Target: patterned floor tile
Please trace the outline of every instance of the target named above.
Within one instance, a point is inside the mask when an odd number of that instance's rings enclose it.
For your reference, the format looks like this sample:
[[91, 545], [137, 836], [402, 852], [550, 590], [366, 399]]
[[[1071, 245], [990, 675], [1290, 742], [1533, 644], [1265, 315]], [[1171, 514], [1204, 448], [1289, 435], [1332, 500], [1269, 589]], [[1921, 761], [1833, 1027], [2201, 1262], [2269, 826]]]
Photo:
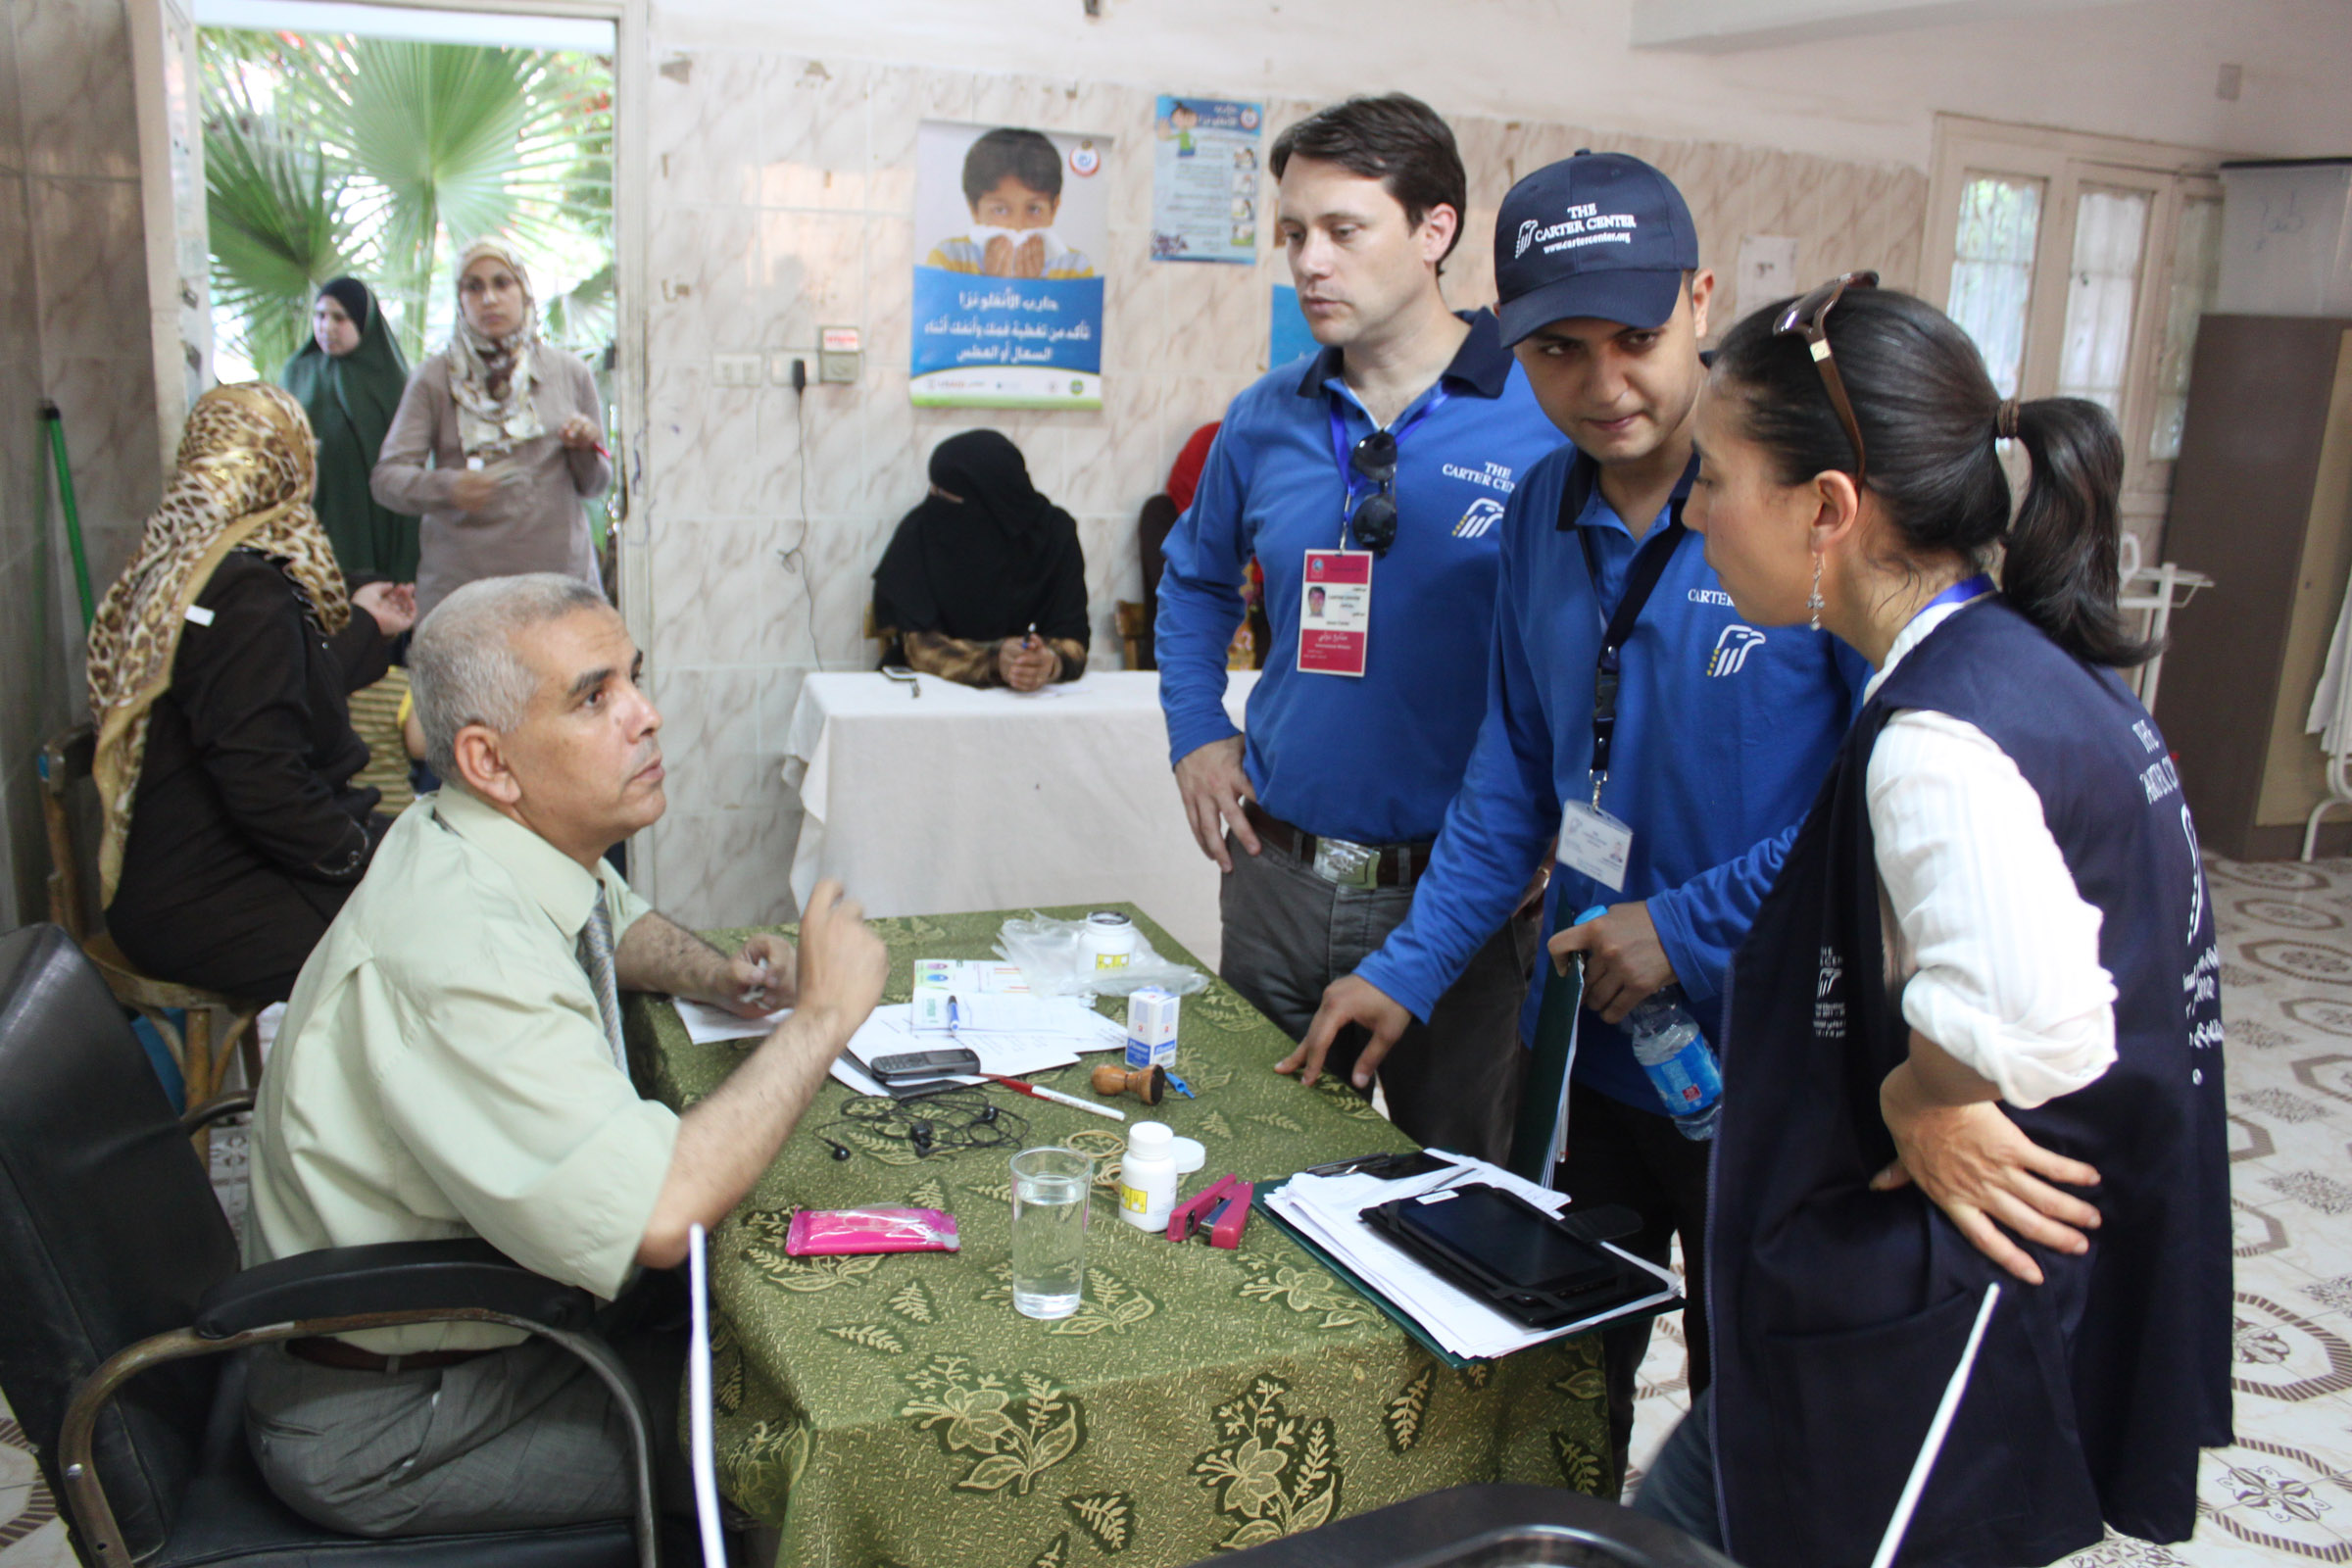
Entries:
[[71, 1558], [53, 1500], [42, 1480], [24, 1434], [0, 1404], [0, 1568], [71, 1568]]

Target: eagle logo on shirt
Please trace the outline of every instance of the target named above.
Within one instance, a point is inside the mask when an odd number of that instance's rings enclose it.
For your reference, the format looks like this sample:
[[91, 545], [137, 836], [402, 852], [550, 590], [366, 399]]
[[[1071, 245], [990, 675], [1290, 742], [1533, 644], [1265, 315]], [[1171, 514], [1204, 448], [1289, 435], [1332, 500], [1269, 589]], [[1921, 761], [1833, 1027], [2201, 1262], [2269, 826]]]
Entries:
[[1744, 664], [1751, 650], [1765, 643], [1765, 634], [1743, 624], [1734, 623], [1724, 627], [1712, 652], [1705, 674], [1710, 677], [1728, 677], [1737, 673]]
[[1504, 514], [1504, 504], [1492, 498], [1483, 497], [1474, 501], [1461, 517], [1452, 531], [1453, 536], [1459, 538], [1479, 538], [1490, 532]]

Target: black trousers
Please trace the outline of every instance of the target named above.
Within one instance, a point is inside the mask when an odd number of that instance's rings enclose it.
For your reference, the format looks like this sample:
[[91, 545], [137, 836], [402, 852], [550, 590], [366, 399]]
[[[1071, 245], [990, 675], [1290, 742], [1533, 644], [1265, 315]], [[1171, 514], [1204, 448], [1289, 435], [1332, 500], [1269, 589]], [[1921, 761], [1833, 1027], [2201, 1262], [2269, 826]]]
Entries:
[[[1639, 1110], [1580, 1083], [1571, 1082], [1566, 1153], [1558, 1169], [1557, 1186], [1571, 1196], [1571, 1209], [1621, 1203], [1643, 1216], [1644, 1227], [1619, 1245], [1660, 1266], [1669, 1263], [1671, 1239], [1679, 1234], [1684, 1251], [1686, 1297], [1691, 1307], [1682, 1315], [1690, 1362], [1690, 1392], [1693, 1400], [1710, 1383], [1710, 1365], [1704, 1308], [1704, 1231], [1710, 1141], [1687, 1140], [1664, 1113]], [[1651, 1338], [1650, 1319], [1603, 1331], [1607, 1407], [1613, 1453], [1620, 1478], [1625, 1474], [1634, 1423], [1638, 1373]]]

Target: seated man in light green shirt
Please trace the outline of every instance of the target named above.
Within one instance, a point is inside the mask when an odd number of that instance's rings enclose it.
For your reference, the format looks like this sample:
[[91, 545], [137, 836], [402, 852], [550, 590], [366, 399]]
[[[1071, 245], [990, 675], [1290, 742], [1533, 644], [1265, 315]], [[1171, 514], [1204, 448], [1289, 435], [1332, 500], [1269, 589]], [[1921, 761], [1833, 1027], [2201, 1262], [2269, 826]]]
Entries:
[[[715, 1226], [766, 1168], [885, 983], [886, 952], [834, 883], [819, 887], [803, 916], [801, 947], [760, 935], [729, 956], [650, 908], [602, 858], [612, 845], [657, 821], [664, 808], [659, 714], [636, 682], [642, 662], [620, 619], [594, 590], [562, 575], [480, 580], [450, 595], [416, 630], [410, 666], [430, 762], [445, 784], [404, 814], [301, 973], [263, 1082], [254, 1126], [247, 1263], [347, 1245], [480, 1236], [525, 1267], [615, 1300], [641, 1268], [669, 1269], [684, 1259], [691, 1225]], [[427, 1534], [624, 1516], [632, 1505], [626, 1431], [602, 1383], [568, 1351], [497, 1325], [454, 1324], [374, 1331], [260, 1349], [249, 1365], [248, 1434], [265, 1477], [290, 1506], [328, 1527], [368, 1535]], [[635, 1093], [620, 1039], [618, 990], [660, 991], [756, 1014], [789, 1003], [794, 1008], [716, 1091], [680, 1116]], [[655, 1400], [657, 1442], [672, 1437], [677, 1343], [620, 1347]]]

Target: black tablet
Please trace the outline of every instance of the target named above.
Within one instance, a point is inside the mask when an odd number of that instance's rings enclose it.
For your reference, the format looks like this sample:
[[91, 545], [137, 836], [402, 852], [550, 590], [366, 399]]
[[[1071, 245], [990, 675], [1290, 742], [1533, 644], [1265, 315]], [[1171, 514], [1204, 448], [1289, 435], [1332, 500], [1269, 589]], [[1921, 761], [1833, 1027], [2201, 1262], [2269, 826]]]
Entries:
[[1509, 1191], [1478, 1182], [1362, 1209], [1361, 1219], [1451, 1283], [1529, 1328], [1545, 1329], [1604, 1313], [1659, 1293], [1656, 1277], [1598, 1245], [1597, 1234], [1578, 1217], [1556, 1217]]
[[1476, 1183], [1399, 1205], [1398, 1223], [1418, 1231], [1445, 1249], [1480, 1265], [1486, 1273], [1513, 1289], [1551, 1295], [1578, 1293], [1614, 1280], [1621, 1266], [1615, 1258], [1576, 1236], [1560, 1221], [1503, 1190]]

